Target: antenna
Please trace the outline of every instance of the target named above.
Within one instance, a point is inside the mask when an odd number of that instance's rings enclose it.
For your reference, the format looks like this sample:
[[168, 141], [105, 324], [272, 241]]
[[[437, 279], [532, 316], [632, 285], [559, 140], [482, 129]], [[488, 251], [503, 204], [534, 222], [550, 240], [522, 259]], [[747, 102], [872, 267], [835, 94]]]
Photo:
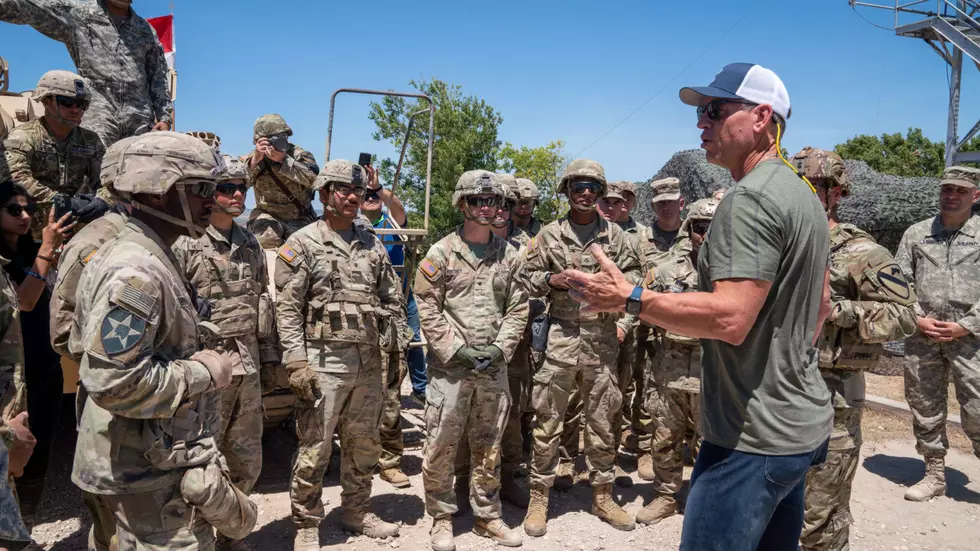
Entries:
[[959, 150], [980, 131], [980, 121], [976, 122], [962, 139], [958, 139], [959, 109], [964, 53], [980, 71], [980, 23], [976, 20], [980, 13], [980, 0], [895, 0], [894, 5], [876, 4], [849, 0], [849, 4], [857, 13], [856, 6], [892, 11], [894, 15], [894, 31], [897, 36], [920, 39], [930, 46], [948, 65], [949, 89], [945, 159], [946, 166], [967, 162], [980, 162], [980, 152], [960, 152]]

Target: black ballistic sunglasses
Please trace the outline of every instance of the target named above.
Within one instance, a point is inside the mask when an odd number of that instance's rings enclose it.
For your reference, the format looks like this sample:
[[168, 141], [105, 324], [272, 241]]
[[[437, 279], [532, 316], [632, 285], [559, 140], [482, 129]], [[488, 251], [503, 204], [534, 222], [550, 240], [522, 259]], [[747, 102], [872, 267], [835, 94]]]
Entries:
[[57, 95], [59, 96], [55, 96], [55, 101], [59, 106], [67, 108], [77, 108], [82, 110], [86, 110], [89, 104], [89, 100], [82, 98], [75, 98]]
[[703, 116], [707, 115], [708, 120], [717, 121], [724, 118], [721, 114], [721, 105], [728, 104], [758, 105], [755, 103], [743, 100], [721, 99], [715, 99], [708, 103], [697, 107], [697, 117], [699, 121]]

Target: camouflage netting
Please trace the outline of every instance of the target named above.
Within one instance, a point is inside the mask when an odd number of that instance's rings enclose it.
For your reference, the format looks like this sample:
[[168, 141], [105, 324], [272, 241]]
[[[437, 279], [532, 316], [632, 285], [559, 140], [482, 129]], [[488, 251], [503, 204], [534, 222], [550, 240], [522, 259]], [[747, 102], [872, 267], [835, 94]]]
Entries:
[[[885, 246], [894, 252], [906, 227], [937, 213], [938, 179], [925, 177], [909, 178], [880, 174], [872, 170], [862, 161], [845, 160], [847, 172], [852, 184], [851, 195], [842, 201], [839, 210], [842, 221], [852, 223], [868, 231]], [[688, 205], [698, 199], [706, 197], [716, 189], [729, 187], [733, 182], [727, 170], [707, 162], [703, 150], [687, 150], [676, 153], [653, 178], [644, 183], [638, 183], [638, 200], [635, 214], [638, 221], [645, 224], [653, 223], [653, 216], [650, 206], [650, 182], [667, 177], [678, 177], [681, 181], [681, 190]]]

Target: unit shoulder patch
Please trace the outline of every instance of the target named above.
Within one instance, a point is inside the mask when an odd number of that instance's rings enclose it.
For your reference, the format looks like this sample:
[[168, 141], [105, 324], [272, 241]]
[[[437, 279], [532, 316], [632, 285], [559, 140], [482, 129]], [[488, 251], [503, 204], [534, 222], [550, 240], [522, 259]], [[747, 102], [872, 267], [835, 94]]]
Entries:
[[134, 314], [120, 307], [116, 306], [109, 310], [102, 321], [100, 336], [103, 349], [108, 356], [115, 356], [123, 353], [131, 349], [141, 341], [146, 329], [146, 321]]
[[911, 290], [903, 272], [897, 264], [893, 263], [888, 263], [877, 270], [876, 278], [883, 288], [895, 297], [902, 301], [908, 300], [911, 295]]

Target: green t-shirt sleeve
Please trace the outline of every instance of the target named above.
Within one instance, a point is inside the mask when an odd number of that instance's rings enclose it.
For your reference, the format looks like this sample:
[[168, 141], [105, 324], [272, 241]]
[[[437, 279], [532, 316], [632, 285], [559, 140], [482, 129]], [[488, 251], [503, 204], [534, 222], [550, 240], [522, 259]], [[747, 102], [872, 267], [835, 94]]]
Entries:
[[755, 191], [736, 188], [719, 206], [713, 218], [709, 235], [710, 258], [709, 273], [711, 281], [730, 279], [746, 279], [774, 281], [779, 268], [783, 246], [783, 226], [779, 210], [771, 200]]

